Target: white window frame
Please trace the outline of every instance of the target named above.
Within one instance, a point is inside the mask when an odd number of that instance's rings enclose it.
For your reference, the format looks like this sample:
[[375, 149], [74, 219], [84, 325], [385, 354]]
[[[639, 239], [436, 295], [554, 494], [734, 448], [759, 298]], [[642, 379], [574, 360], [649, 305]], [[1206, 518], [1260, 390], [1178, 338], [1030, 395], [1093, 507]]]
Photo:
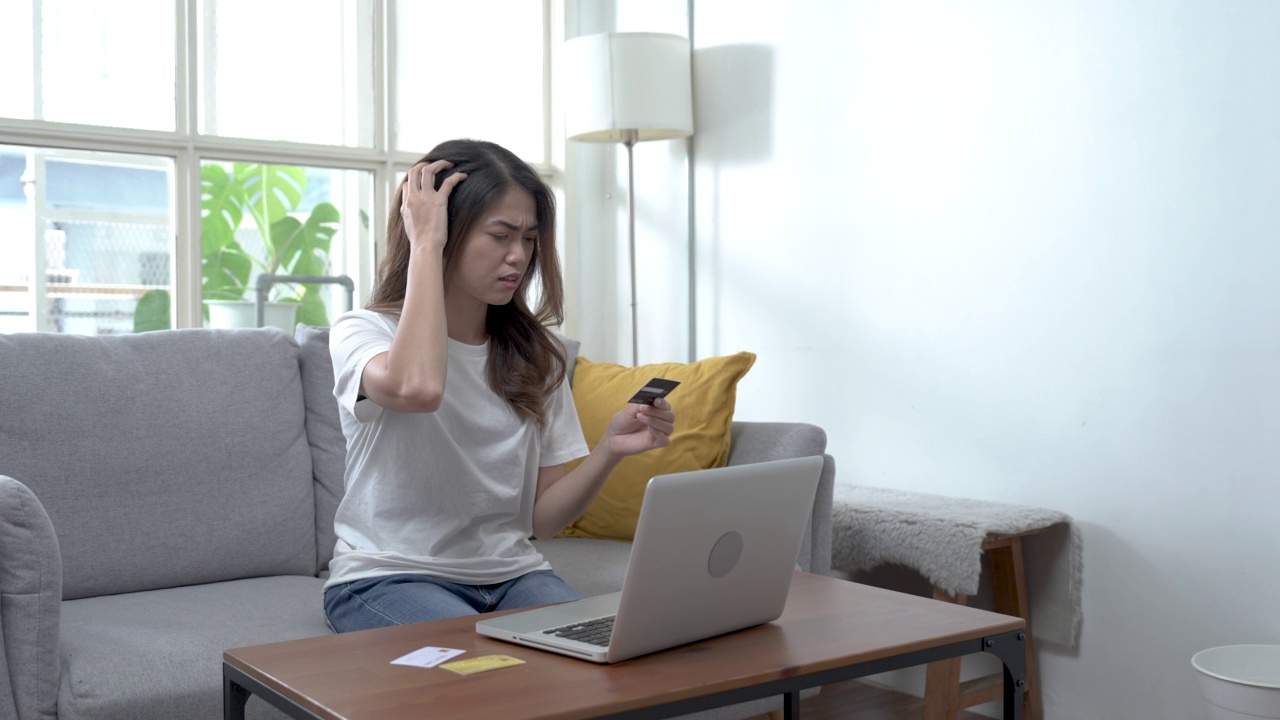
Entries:
[[[197, 327], [201, 324], [200, 171], [202, 162], [230, 160], [366, 171], [374, 178], [370, 222], [371, 246], [351, 248], [356, 269], [357, 305], [371, 292], [377, 261], [384, 252], [388, 207], [396, 179], [421, 157], [421, 152], [393, 151], [394, 141], [395, 34], [391, 30], [396, 27], [394, 0], [355, 0], [353, 19], [372, 23], [372, 53], [358, 53], [372, 62], [373, 90], [360, 96], [372, 96], [373, 147], [365, 148], [221, 137], [197, 133], [199, 104], [195, 89], [201, 87], [198, 60], [199, 26], [196, 21], [201, 0], [175, 0], [177, 78], [175, 132], [108, 127], [0, 117], [0, 145], [64, 151], [96, 151], [168, 158], [174, 165], [174, 186], [172, 194], [175, 239], [171, 270], [175, 328]], [[544, 63], [543, 145], [546, 161], [533, 166], [562, 198], [563, 141], [554, 130], [559, 113], [552, 107], [552, 61], [563, 35], [563, 0], [543, 0]], [[29, 275], [32, 294], [43, 294], [43, 272]], [[40, 264], [42, 243], [36, 242], [36, 254], [22, 260]], [[43, 188], [37, 186], [34, 198], [42, 205]], [[35, 23], [39, 23], [39, 0], [31, 0], [37, 11]], [[38, 59], [40, 30], [36, 27], [36, 55]], [[38, 117], [40, 86], [35, 84]]]

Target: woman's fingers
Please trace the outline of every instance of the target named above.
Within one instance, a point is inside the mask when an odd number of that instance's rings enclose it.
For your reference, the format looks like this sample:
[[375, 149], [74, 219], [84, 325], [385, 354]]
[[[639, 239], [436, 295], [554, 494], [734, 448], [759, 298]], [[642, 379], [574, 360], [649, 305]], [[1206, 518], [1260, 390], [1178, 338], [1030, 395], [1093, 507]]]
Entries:
[[444, 179], [438, 192], [447, 197], [451, 192], [454, 187], [467, 177], [467, 173], [457, 172]]
[[456, 172], [443, 179], [438, 190], [435, 187], [435, 176], [454, 167], [454, 163], [447, 160], [438, 160], [431, 162], [420, 162], [411, 167], [405, 178], [401, 193], [401, 214], [411, 247], [415, 247], [420, 243], [425, 243], [429, 246], [443, 248], [447, 240], [447, 199], [453, 188], [466, 177], [465, 173]]
[[453, 162], [446, 160], [438, 160], [431, 162], [420, 162], [414, 165], [406, 175], [406, 183], [410, 189], [420, 191], [434, 188], [434, 177], [438, 172], [454, 167]]
[[434, 179], [437, 173], [455, 167], [451, 161], [440, 160], [436, 162], [415, 164], [405, 176], [401, 199], [402, 212], [410, 209], [411, 205], [439, 203], [446, 199], [454, 187], [467, 177], [466, 173], [457, 172], [450, 175], [442, 181], [440, 188], [436, 191]]
[[672, 421], [649, 415], [643, 415], [643, 422], [650, 428], [657, 431], [662, 434], [669, 436], [674, 430], [674, 422]]
[[674, 431], [675, 415], [668, 402], [662, 399], [657, 399], [652, 406], [639, 409], [638, 418], [651, 428], [665, 435], [669, 435]]

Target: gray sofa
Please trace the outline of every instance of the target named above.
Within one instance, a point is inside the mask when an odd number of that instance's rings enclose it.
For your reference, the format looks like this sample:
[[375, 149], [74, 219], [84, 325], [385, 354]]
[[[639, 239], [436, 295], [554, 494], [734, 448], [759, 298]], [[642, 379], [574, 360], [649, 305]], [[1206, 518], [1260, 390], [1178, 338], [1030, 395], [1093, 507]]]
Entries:
[[[128, 336], [0, 335], [0, 719], [93, 718], [216, 718], [221, 712], [221, 653], [228, 648], [327, 634], [319, 590], [334, 544], [332, 520], [343, 486], [344, 447], [332, 387], [326, 329], [299, 327], [296, 338], [278, 330], [174, 330]], [[588, 594], [619, 590], [629, 545], [616, 541], [558, 538], [538, 545], [573, 586]], [[825, 434], [812, 424], [735, 422], [730, 463], [825, 453]], [[829, 573], [833, 464], [828, 456], [800, 565], [811, 572]], [[248, 707], [249, 717], [280, 717], [276, 710], [254, 697]]]

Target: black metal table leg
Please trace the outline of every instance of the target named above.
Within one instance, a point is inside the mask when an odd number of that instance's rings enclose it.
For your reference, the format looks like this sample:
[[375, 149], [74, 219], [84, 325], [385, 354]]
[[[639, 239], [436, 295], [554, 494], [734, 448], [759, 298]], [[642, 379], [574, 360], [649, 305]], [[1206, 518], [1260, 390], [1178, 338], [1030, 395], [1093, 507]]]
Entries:
[[299, 720], [320, 720], [317, 715], [287, 698], [250, 675], [224, 661], [223, 667], [224, 687], [224, 720], [244, 720], [246, 713], [246, 704], [251, 696], [256, 695], [263, 701], [275, 707], [290, 717]]
[[250, 696], [250, 692], [242, 686], [224, 674], [224, 696], [223, 700], [224, 720], [244, 720], [246, 704]]
[[784, 720], [799, 720], [800, 716], [800, 690], [789, 692], [785, 692], [784, 697], [783, 714]]
[[1003, 712], [1004, 720], [1024, 720], [1024, 696], [1027, 689], [1026, 666], [1026, 633], [1020, 630], [983, 639], [983, 650], [994, 655], [1002, 661], [1004, 673]]

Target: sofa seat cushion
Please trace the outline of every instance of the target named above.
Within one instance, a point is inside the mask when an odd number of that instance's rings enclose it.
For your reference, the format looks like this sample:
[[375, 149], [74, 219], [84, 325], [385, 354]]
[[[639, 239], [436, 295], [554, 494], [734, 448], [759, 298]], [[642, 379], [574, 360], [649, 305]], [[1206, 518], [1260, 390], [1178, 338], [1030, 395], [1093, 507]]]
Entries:
[[621, 591], [632, 544], [628, 542], [612, 540], [570, 537], [557, 537], [534, 542], [535, 546], [551, 564], [554, 571], [573, 588], [587, 597]]
[[[222, 654], [225, 649], [330, 634], [322, 609], [322, 580], [304, 576], [276, 576], [65, 601], [62, 606], [60, 657], [63, 671], [57, 709], [60, 720], [124, 718], [213, 718], [222, 716]], [[261, 700], [252, 697], [248, 709], [249, 717], [283, 717]]]

